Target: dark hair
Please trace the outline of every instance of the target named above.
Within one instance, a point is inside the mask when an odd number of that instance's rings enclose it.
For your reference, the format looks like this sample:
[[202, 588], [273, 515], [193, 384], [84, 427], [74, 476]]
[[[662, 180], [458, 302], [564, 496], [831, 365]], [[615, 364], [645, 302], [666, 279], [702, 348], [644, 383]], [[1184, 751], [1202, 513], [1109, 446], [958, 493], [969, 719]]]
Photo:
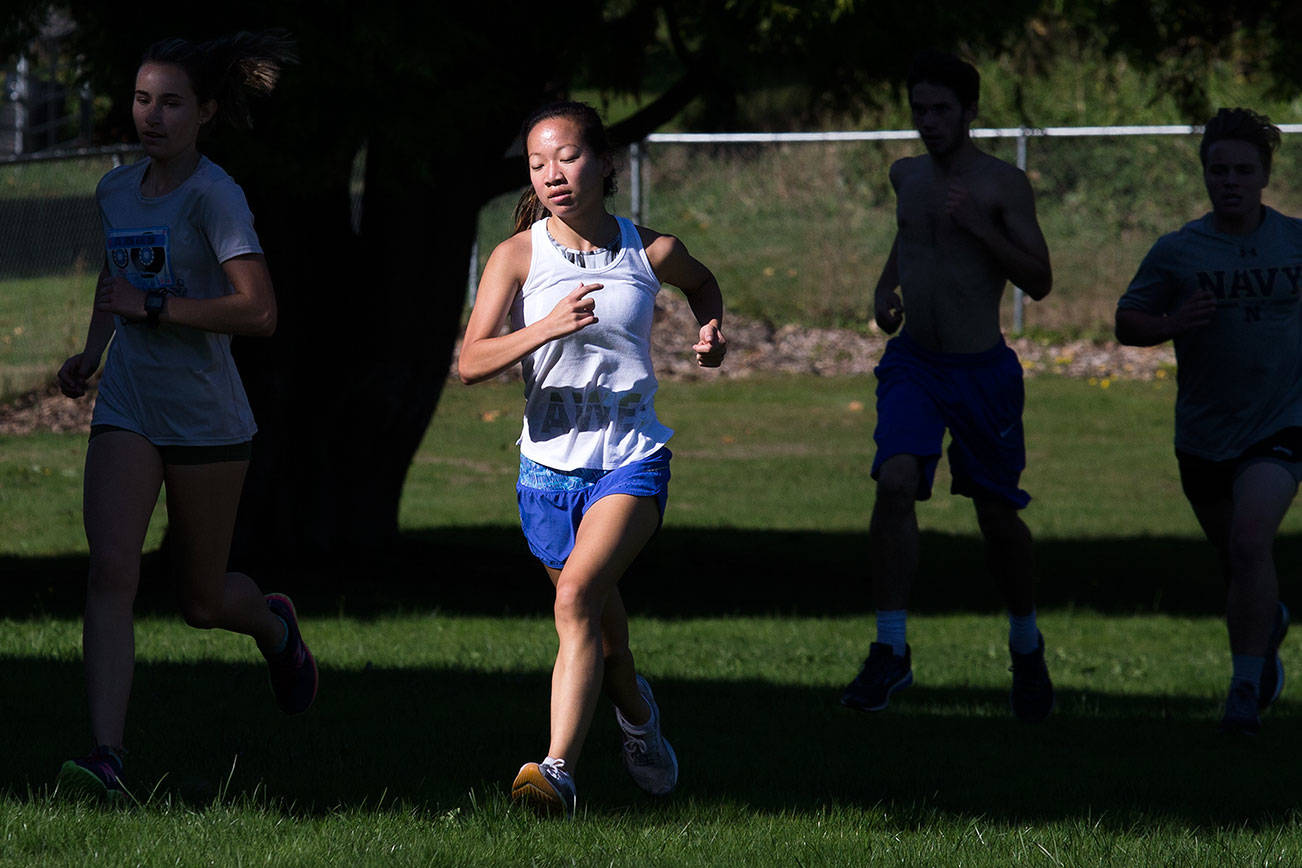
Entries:
[[[532, 130], [544, 121], [556, 118], [564, 118], [572, 121], [579, 127], [581, 139], [587, 148], [601, 156], [612, 157], [614, 152], [609, 142], [605, 128], [596, 110], [586, 103], [574, 101], [559, 101], [544, 105], [530, 114], [521, 127], [520, 141], [527, 149], [527, 139]], [[521, 195], [514, 210], [514, 232], [518, 233], [549, 214], [530, 185]], [[608, 197], [616, 191], [617, 186], [613, 171], [603, 179], [603, 194]]]
[[253, 33], [239, 32], [199, 43], [180, 38], [165, 39], [151, 45], [144, 53], [140, 64], [152, 63], [175, 65], [186, 73], [200, 103], [216, 100], [217, 104], [217, 120], [245, 130], [252, 126], [248, 97], [266, 95], [274, 89], [283, 66], [297, 61], [295, 42], [287, 31], [277, 29]]
[[1243, 141], [1257, 147], [1263, 168], [1268, 176], [1270, 171], [1273, 153], [1281, 144], [1281, 131], [1268, 118], [1245, 108], [1222, 108], [1206, 123], [1200, 146], [1200, 158], [1204, 169], [1207, 164], [1209, 150], [1214, 143], [1225, 140]]
[[977, 103], [979, 98], [980, 76], [975, 67], [952, 54], [933, 50], [924, 50], [914, 57], [907, 74], [907, 88], [910, 96], [915, 85], [923, 82], [946, 87], [953, 91], [961, 107], [965, 109]]

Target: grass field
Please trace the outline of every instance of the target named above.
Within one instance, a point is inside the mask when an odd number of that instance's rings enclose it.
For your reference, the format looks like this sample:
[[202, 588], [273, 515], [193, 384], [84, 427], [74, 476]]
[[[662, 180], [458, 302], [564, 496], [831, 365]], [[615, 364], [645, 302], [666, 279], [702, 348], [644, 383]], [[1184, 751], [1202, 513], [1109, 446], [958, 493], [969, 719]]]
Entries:
[[[643, 223], [676, 235], [717, 274], [730, 311], [773, 322], [869, 329], [871, 294], [895, 234], [895, 201], [886, 176], [892, 159], [921, 152], [915, 141], [879, 143], [685, 146], [668, 144], [651, 146], [646, 153]], [[1042, 303], [1027, 303], [1024, 323], [1028, 330], [1059, 336], [1110, 338], [1115, 305], [1154, 240], [1208, 211], [1194, 137], [1152, 136], [1131, 138], [1041, 139], [1028, 143], [1028, 173], [1036, 191], [1038, 215], [1050, 249], [1055, 277], [1053, 294]], [[1297, 213], [1302, 204], [1294, 183], [1300, 141], [1289, 135], [1277, 158], [1265, 201], [1287, 213]], [[514, 194], [497, 199], [480, 214], [481, 262], [509, 231]], [[1010, 162], [1016, 160], [1014, 140], [982, 139], [979, 146]], [[623, 166], [612, 209], [627, 214], [628, 166]], [[1005, 298], [1005, 326], [1012, 326], [1011, 292]]]
[[[646, 152], [643, 222], [659, 230], [676, 234], [718, 275], [730, 312], [772, 322], [870, 329], [870, 293], [890, 248], [895, 228], [894, 199], [886, 175], [892, 159], [919, 152], [916, 142], [758, 145], [693, 147], [659, 144]], [[1102, 139], [1046, 139], [1030, 142], [1028, 167], [1055, 269], [1055, 291], [1045, 302], [1027, 304], [1024, 322], [1028, 331], [1053, 337], [1110, 338], [1114, 305], [1154, 240], [1207, 210], [1193, 137], [1151, 137]], [[40, 384], [84, 336], [95, 246], [80, 238], [79, 259], [55, 254], [73, 243], [59, 234], [94, 218], [90, 193], [107, 160], [0, 167], [0, 212], [8, 200], [33, 199], [75, 208], [74, 194], [86, 198], [82, 211], [67, 211], [66, 220], [31, 238], [23, 217], [0, 221], [0, 265], [27, 257], [55, 268], [39, 277], [0, 279], [0, 400]], [[1290, 214], [1302, 210], [1302, 197], [1286, 180], [1297, 175], [1291, 136], [1277, 157], [1266, 201]], [[515, 193], [491, 201], [479, 214], [480, 264], [509, 232]], [[629, 167], [623, 164], [612, 210], [628, 214]], [[1012, 140], [982, 140], [981, 145], [1006, 160], [1016, 159]], [[1005, 325], [1012, 326], [1011, 292], [1005, 303]], [[1163, 179], [1155, 192], [1152, 178]]]
[[[48, 791], [59, 762], [86, 739], [74, 590], [84, 569], [77, 497], [83, 439], [73, 434], [0, 439], [0, 521], [10, 531], [0, 549], [0, 701], [9, 759], [0, 775], [0, 864], [616, 864], [964, 864], [983, 865], [1290, 864], [1302, 858], [1302, 827], [1295, 807], [1302, 714], [1287, 692], [1254, 742], [1228, 742], [1214, 735], [1228, 668], [1216, 573], [1178, 491], [1169, 445], [1172, 384], [1119, 382], [1106, 389], [1078, 381], [1042, 377], [1028, 382], [1029, 489], [1037, 497], [1025, 516], [1038, 537], [1042, 621], [1060, 701], [1045, 726], [1021, 726], [1008, 715], [1005, 628], [984, 570], [969, 507], [938, 482], [934, 501], [922, 505], [923, 564], [911, 626], [917, 683], [880, 716], [852, 714], [836, 704], [873, 634], [863, 575], [872, 403], [867, 380], [775, 379], [665, 386], [658, 405], [676, 429], [673, 494], [665, 528], [624, 583], [640, 667], [652, 678], [684, 770], [680, 790], [667, 801], [642, 797], [623, 775], [608, 707], [601, 708], [579, 773], [581, 816], [576, 824], [541, 824], [510, 809], [502, 793], [518, 765], [545, 750], [547, 681], [554, 644], [544, 576], [522, 556], [511, 491], [519, 404], [518, 386], [450, 386], [410, 476], [401, 518], [412, 577], [364, 576], [346, 597], [294, 589], [323, 672], [320, 701], [308, 716], [288, 720], [276, 714], [251, 645], [233, 636], [185, 629], [158, 587], [142, 594], [128, 766], [139, 807], [109, 812], [64, 802]], [[1302, 558], [1298, 516], [1290, 516], [1278, 553], [1288, 575]], [[1286, 643], [1285, 666], [1297, 672], [1302, 658]], [[505, 561], [520, 567], [505, 579], [491, 568]]]

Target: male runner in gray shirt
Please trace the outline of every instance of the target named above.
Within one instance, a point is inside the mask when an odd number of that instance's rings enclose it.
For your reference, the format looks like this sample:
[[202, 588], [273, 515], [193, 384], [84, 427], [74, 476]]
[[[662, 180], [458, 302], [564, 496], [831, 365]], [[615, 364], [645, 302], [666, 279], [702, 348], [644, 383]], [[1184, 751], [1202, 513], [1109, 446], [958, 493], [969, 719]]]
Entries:
[[1116, 310], [1116, 334], [1122, 343], [1149, 347], [1172, 339], [1178, 363], [1175, 445], [1183, 489], [1206, 536], [1219, 552], [1228, 588], [1226, 610], [1234, 671], [1220, 729], [1230, 734], [1256, 734], [1260, 715], [1282, 691], [1284, 675], [1277, 653], [1290, 619], [1280, 599], [1272, 548], [1275, 535], [1302, 478], [1302, 310], [1298, 304], [1302, 272], [1302, 222], [1261, 204], [1281, 132], [1266, 118], [1242, 108], [1222, 110], [1206, 125], [1200, 151], [1212, 212], [1159, 239], [1146, 256]]

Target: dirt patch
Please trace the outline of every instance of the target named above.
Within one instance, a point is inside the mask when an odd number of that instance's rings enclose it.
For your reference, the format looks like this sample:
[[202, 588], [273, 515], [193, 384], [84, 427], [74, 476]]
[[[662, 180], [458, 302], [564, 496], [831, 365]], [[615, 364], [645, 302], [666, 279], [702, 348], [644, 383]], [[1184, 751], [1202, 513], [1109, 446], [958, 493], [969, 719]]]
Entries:
[[[699, 330], [682, 295], [668, 290], [659, 297], [652, 341], [658, 374], [662, 379], [688, 381], [713, 377], [740, 378], [769, 373], [800, 374], [821, 376], [870, 375], [884, 347], [885, 337], [876, 331], [866, 334], [844, 329], [820, 329], [789, 325], [777, 327], [745, 317], [728, 317], [724, 331], [730, 349], [723, 369], [706, 372], [697, 366], [690, 348]], [[1151, 380], [1172, 375], [1175, 355], [1169, 345], [1152, 348], [1125, 347], [1111, 342], [1075, 341], [1055, 344], [1020, 338], [1009, 341], [1019, 355], [1028, 376], [1059, 375], [1082, 378]], [[21, 435], [39, 431], [88, 431], [94, 393], [76, 401], [63, 397], [53, 384], [0, 406], [0, 434]], [[518, 366], [498, 379], [519, 380]]]

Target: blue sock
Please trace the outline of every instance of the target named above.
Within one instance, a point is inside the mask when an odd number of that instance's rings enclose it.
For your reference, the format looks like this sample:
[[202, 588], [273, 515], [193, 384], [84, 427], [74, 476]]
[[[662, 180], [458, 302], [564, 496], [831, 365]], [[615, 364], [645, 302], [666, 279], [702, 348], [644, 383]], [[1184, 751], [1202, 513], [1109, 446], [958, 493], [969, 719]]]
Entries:
[[895, 655], [902, 656], [906, 653], [906, 623], [907, 609], [897, 610], [878, 610], [876, 614], [877, 642], [890, 645]]
[[1028, 654], [1036, 651], [1039, 646], [1039, 633], [1036, 620], [1036, 613], [1034, 609], [1027, 615], [1019, 616], [1009, 613], [1009, 644], [1011, 652], [1019, 654]]
[[1250, 682], [1256, 687], [1260, 687], [1261, 677], [1265, 662], [1265, 656], [1232, 655], [1233, 679]]

